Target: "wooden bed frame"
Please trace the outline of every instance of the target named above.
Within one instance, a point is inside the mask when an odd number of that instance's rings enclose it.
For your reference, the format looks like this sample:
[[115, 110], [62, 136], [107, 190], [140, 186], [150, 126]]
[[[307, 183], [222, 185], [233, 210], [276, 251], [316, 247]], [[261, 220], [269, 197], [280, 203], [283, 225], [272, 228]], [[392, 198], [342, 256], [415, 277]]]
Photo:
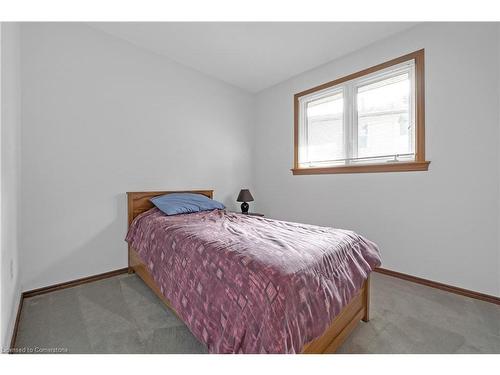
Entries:
[[[307, 354], [330, 353], [334, 353], [341, 345], [361, 320], [369, 322], [369, 289], [370, 283], [368, 278], [358, 293], [349, 304], [345, 306], [338, 316], [333, 320], [331, 324], [320, 337], [306, 344], [302, 352]], [[149, 199], [153, 197], [166, 194], [183, 192], [188, 193], [198, 193], [213, 199], [213, 190], [193, 190], [189, 191], [165, 191], [143, 192], [128, 192], [128, 225], [129, 227], [135, 217], [153, 207]], [[141, 260], [135, 250], [129, 245], [128, 253], [129, 273], [136, 273], [169, 308], [177, 315], [176, 311], [172, 308], [169, 302], [163, 295], [153, 279], [146, 266]]]

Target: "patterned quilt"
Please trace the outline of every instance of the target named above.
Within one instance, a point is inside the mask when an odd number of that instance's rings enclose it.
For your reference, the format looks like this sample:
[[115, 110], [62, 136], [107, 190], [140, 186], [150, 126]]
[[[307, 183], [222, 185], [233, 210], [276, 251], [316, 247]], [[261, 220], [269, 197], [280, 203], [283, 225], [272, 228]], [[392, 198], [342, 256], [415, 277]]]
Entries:
[[171, 216], [167, 216], [154, 208], [136, 217], [132, 224], [126, 238], [147, 266], [160, 290], [196, 337], [207, 346], [210, 353], [299, 353], [307, 343], [321, 335], [331, 322], [356, 294], [371, 271], [380, 264], [380, 255], [376, 245], [351, 231], [275, 220], [217, 210]]

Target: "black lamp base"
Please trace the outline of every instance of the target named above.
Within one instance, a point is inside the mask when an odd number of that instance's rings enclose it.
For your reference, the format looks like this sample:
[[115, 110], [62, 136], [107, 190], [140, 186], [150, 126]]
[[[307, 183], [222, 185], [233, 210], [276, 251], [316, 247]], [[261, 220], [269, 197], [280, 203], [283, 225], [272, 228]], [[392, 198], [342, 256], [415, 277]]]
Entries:
[[247, 202], [243, 202], [241, 205], [241, 210], [243, 214], [247, 214], [249, 209], [249, 204]]

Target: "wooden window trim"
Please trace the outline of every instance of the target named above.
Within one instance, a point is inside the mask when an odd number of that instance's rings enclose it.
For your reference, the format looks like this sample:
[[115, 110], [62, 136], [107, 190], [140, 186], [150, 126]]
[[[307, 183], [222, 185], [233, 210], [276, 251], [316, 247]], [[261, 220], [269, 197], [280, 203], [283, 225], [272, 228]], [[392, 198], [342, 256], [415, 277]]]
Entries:
[[[426, 161], [425, 156], [425, 87], [424, 64], [424, 49], [422, 49], [405, 55], [363, 70], [326, 83], [298, 93], [294, 95], [294, 166], [291, 170], [294, 175], [329, 174], [346, 173], [400, 172], [411, 171], [427, 171], [430, 161]], [[309, 168], [299, 168], [298, 156], [299, 138], [299, 98], [306, 95], [329, 88], [348, 81], [379, 71], [398, 64], [403, 63], [410, 60], [415, 60], [415, 154], [415, 161], [405, 162], [387, 162], [379, 164], [367, 164]]]

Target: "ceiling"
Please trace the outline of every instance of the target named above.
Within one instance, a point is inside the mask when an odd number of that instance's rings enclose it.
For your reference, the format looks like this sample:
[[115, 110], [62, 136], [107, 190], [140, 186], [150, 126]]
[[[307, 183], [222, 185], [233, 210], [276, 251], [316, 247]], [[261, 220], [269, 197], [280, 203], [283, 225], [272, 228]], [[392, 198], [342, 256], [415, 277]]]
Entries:
[[368, 22], [278, 23], [228, 23], [188, 22], [184, 23], [162, 22], [107, 22], [89, 24], [94, 27], [149, 50], [167, 57], [177, 62], [251, 92], [257, 92], [377, 41], [414, 26], [415, 23]]

